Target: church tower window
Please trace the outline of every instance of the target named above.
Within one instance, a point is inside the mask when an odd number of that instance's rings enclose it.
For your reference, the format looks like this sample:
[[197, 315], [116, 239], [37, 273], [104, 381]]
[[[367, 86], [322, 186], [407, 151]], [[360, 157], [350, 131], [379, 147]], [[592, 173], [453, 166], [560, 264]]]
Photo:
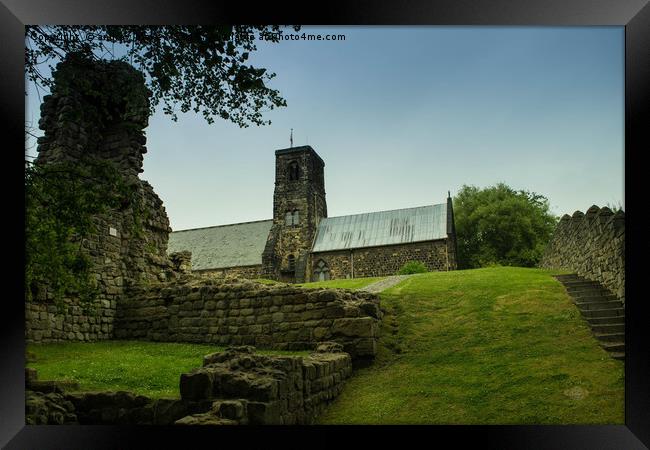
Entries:
[[285, 225], [290, 226], [297, 226], [299, 223], [299, 214], [298, 210], [292, 210], [294, 211], [290, 211], [285, 214]]
[[287, 258], [288, 266], [288, 270], [293, 271], [295, 270], [295, 259], [294, 255], [290, 254]]
[[290, 181], [295, 181], [299, 179], [300, 177], [300, 171], [298, 163], [295, 161], [291, 161], [288, 166], [288, 177]]

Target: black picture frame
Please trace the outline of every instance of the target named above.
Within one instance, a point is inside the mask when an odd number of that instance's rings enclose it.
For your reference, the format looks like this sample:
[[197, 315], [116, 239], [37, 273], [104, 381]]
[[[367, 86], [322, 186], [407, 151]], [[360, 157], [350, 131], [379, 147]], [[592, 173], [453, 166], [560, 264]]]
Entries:
[[[216, 447], [231, 439], [244, 446], [252, 439], [263, 445], [278, 443], [284, 446], [341, 445], [341, 433], [358, 432], [366, 445], [394, 438], [408, 445], [438, 446], [448, 440], [455, 449], [473, 442], [482, 448], [574, 449], [640, 449], [650, 447], [650, 360], [644, 298], [644, 253], [648, 250], [647, 229], [643, 221], [645, 168], [642, 162], [643, 151], [650, 148], [648, 119], [650, 67], [650, 7], [647, 0], [463, 0], [394, 2], [374, 1], [285, 4], [274, 2], [256, 5], [240, 2], [222, 3], [198, 0], [173, 1], [151, 0], [136, 2], [124, 0], [100, 1], [68, 0], [0, 0], [0, 49], [2, 122], [8, 131], [3, 135], [4, 157], [8, 155], [4, 179], [9, 183], [6, 199], [18, 199], [5, 214], [5, 240], [16, 244], [16, 250], [5, 254], [17, 275], [4, 278], [11, 294], [6, 295], [2, 314], [2, 379], [0, 385], [0, 444], [8, 449], [85, 448], [185, 447], [198, 440]], [[19, 146], [24, 149], [24, 24], [100, 24], [277, 23], [359, 25], [444, 25], [625, 26], [625, 141], [626, 247], [626, 299], [625, 425], [585, 426], [510, 426], [332, 427], [198, 428], [194, 427], [24, 426], [24, 306], [22, 302], [22, 270], [15, 255], [23, 255], [20, 237], [24, 237], [24, 199], [16, 194], [21, 178]]]

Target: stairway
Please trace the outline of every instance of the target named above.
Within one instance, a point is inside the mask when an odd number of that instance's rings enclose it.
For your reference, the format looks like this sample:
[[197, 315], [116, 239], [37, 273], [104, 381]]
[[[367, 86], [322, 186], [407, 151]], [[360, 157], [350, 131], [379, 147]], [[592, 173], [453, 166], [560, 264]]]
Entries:
[[624, 331], [625, 311], [621, 301], [598, 282], [585, 279], [574, 274], [567, 275], [556, 275], [555, 278], [562, 283], [570, 296], [591, 328], [594, 335], [605, 350], [615, 359], [624, 360], [625, 356], [625, 335]]

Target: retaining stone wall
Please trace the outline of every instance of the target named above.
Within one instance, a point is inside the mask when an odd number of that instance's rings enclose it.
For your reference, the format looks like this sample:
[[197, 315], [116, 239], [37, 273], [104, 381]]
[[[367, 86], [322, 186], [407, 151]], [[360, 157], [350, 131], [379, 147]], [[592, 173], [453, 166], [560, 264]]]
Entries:
[[268, 285], [246, 280], [228, 280], [207, 279], [162, 284], [132, 290], [130, 297], [119, 304], [114, 329], [114, 338], [172, 342], [199, 342], [223, 345], [254, 345], [259, 347], [292, 350], [313, 349], [315, 344], [324, 340], [340, 342], [354, 358], [371, 358], [375, 356], [381, 315], [378, 298], [375, 294], [335, 289], [306, 289], [284, 284]]
[[599, 208], [594, 205], [584, 214], [580, 211], [576, 211], [572, 216], [566, 215], [562, 217], [546, 250], [539, 265], [540, 267], [551, 269], [557, 268], [570, 270], [581, 276], [590, 280], [597, 281], [616, 295], [624, 304], [625, 300], [625, 215], [621, 210], [615, 214], [607, 207]]

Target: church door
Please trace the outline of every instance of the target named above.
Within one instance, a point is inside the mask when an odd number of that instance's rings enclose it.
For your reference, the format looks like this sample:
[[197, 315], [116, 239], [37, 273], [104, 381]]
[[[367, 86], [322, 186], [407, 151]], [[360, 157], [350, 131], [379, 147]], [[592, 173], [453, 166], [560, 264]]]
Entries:
[[322, 259], [318, 261], [314, 270], [314, 279], [321, 281], [329, 280], [330, 276], [329, 269], [326, 263], [325, 263]]

